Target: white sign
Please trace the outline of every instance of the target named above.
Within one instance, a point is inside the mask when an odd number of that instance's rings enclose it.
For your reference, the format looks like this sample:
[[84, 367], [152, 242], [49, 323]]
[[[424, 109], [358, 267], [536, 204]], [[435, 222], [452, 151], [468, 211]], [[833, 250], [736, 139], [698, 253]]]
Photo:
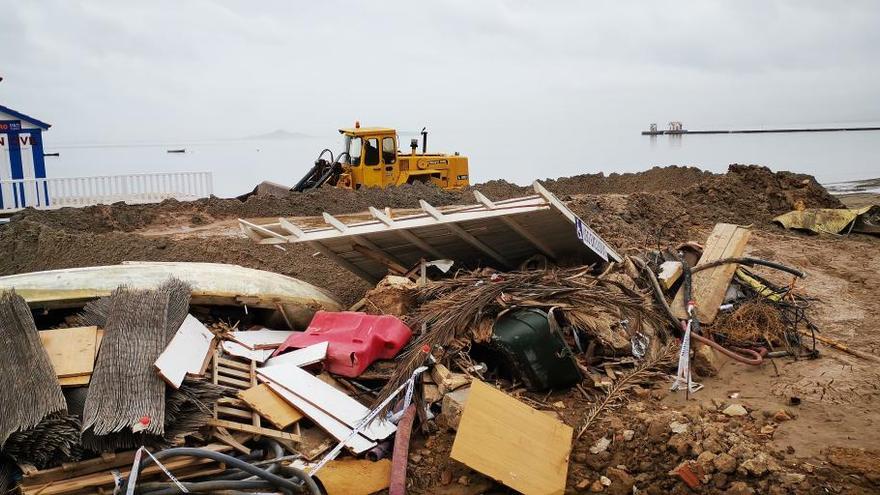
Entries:
[[608, 260], [607, 250], [606, 246], [599, 236], [578, 217], [576, 215], [575, 220], [576, 233], [577, 237], [581, 242], [592, 250], [606, 261]]

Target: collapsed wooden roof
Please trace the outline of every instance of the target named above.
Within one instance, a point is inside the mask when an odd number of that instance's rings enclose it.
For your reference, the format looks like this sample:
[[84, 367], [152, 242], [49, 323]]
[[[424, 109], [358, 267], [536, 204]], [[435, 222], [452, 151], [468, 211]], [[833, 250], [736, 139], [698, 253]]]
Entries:
[[289, 219], [279, 217], [278, 222], [260, 225], [239, 218], [240, 228], [248, 237], [261, 244], [306, 243], [338, 264], [371, 283], [375, 283], [388, 273], [388, 267], [400, 267], [405, 271], [423, 259], [448, 259], [465, 263], [479, 262], [506, 269], [515, 269], [523, 261], [536, 254], [542, 254], [553, 260], [578, 259], [586, 263], [602, 261], [622, 261], [619, 255], [555, 196], [536, 181], [533, 185], [536, 194], [523, 197], [494, 202], [477, 191], [473, 192], [480, 204], [440, 210], [422, 199], [420, 213], [391, 218], [390, 212], [369, 207], [370, 220], [347, 224], [326, 212], [322, 216], [327, 226], [314, 228], [301, 227]]

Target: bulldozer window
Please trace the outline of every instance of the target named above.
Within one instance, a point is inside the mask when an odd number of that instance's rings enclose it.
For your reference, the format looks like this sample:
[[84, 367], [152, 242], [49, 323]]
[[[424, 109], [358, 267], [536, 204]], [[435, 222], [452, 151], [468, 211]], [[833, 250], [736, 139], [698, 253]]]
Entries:
[[385, 164], [391, 164], [395, 163], [396, 159], [396, 150], [395, 141], [393, 137], [384, 137], [382, 144], [382, 150], [383, 160]]
[[358, 137], [354, 137], [346, 136], [346, 149], [349, 155], [350, 163], [355, 166], [360, 165], [361, 159], [361, 154], [362, 140]]
[[364, 154], [364, 161], [365, 165], [372, 166], [379, 164], [379, 159], [378, 138], [367, 138]]

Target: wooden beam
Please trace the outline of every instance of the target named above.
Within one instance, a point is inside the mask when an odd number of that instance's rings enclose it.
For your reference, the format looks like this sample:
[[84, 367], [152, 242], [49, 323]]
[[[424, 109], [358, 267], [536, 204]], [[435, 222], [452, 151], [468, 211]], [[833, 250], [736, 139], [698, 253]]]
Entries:
[[[692, 280], [692, 299], [697, 302], [696, 313], [699, 321], [706, 324], [713, 323], [738, 265], [734, 263], [729, 263], [695, 273]], [[751, 234], [749, 229], [731, 224], [720, 223], [715, 226], [706, 243], [701, 257], [696, 266], [721, 259], [742, 256]], [[683, 286], [677, 293], [671, 306], [674, 315], [682, 320], [687, 318], [685, 307], [686, 303]]]
[[217, 419], [211, 419], [208, 423], [210, 426], [227, 428], [227, 430], [240, 431], [252, 434], [293, 441], [298, 443], [302, 440], [299, 435], [278, 430], [261, 427], [257, 427], [252, 425]]
[[340, 256], [328, 248], [318, 241], [310, 241], [309, 244], [312, 248], [319, 252], [320, 252], [344, 268], [359, 276], [370, 284], [375, 285], [381, 278], [374, 276]]
[[247, 221], [242, 219], [238, 219], [240, 227], [244, 233], [253, 239], [257, 240], [258, 237], [261, 241], [262, 237], [257, 236], [256, 238], [248, 232], [248, 228], [253, 234], [258, 232], [266, 237], [273, 237], [287, 242], [288, 241], [287, 237], [266, 228]]
[[453, 223], [443, 223], [444, 216], [441, 212], [424, 200], [420, 200], [420, 204], [422, 209], [454, 234], [492, 258], [507, 268], [514, 268], [513, 264], [499, 253], [469, 233], [459, 226]]
[[[505, 216], [500, 218], [505, 224], [518, 234], [530, 242], [540, 251], [546, 256], [553, 259], [557, 259], [559, 257], [551, 247], [526, 229], [518, 222], [513, 218]], [[474, 190], [473, 194], [478, 201], [489, 209], [495, 209], [496, 205], [479, 191]]]
[[389, 257], [382, 251], [376, 251], [359, 244], [355, 244], [351, 247], [356, 251], [402, 276], [404, 276], [408, 271], [405, 267], [399, 264], [393, 259]]
[[[444, 259], [449, 258], [439, 250], [429, 244], [408, 230], [395, 229], [394, 232], [402, 238], [416, 246], [426, 253], [427, 253], [438, 259]], [[395, 225], [395, 221], [383, 212], [371, 206], [370, 205], [369, 210], [372, 216], [382, 222], [387, 226], [392, 227]]]
[[[386, 258], [388, 262], [378, 261], [381, 263], [392, 267], [395, 271], [399, 271], [402, 274], [408, 270], [404, 267], [405, 263], [392, 255], [386, 252], [380, 247], [365, 237], [358, 235], [351, 235], [351, 238], [355, 243], [373, 251], [374, 252], [366, 255], [371, 256], [373, 254]], [[349, 232], [348, 226], [332, 215], [326, 212], [323, 212], [324, 221], [340, 232], [345, 233]], [[358, 251], [363, 254], [363, 251]]]
[[279, 218], [279, 223], [282, 229], [289, 233], [292, 236], [298, 238], [302, 237], [305, 233], [302, 229], [292, 222], [284, 218]]

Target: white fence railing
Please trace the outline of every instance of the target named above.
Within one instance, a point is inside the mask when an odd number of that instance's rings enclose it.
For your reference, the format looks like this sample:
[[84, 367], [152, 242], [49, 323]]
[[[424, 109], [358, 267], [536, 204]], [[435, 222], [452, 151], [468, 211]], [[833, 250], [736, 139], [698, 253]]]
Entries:
[[183, 201], [206, 197], [213, 193], [212, 172], [174, 172], [172, 173], [158, 173], [81, 177], [33, 179], [0, 180], [0, 211], [8, 211], [31, 207], [42, 209], [58, 208], [68, 206], [86, 206], [100, 204], [109, 204], [121, 201], [131, 204], [157, 202], [171, 198]]

